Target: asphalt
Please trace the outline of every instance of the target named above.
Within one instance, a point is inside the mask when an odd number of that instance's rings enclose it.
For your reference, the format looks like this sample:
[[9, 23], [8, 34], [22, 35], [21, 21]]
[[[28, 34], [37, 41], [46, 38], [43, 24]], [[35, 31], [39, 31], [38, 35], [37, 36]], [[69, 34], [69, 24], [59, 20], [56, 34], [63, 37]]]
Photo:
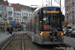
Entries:
[[64, 36], [64, 43], [72, 47], [75, 47], [75, 37]]

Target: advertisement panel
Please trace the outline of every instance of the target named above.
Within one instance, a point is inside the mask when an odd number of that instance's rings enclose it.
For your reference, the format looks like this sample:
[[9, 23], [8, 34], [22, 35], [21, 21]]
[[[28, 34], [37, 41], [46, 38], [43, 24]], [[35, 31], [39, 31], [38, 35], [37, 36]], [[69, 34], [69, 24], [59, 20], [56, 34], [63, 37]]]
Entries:
[[43, 25], [43, 30], [50, 30], [50, 25]]

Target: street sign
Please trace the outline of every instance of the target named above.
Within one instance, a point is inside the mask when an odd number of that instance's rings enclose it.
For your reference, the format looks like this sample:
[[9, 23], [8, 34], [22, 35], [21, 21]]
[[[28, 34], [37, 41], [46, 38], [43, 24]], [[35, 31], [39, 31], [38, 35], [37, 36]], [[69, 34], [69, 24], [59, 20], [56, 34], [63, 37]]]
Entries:
[[16, 21], [11, 21], [11, 25], [16, 25]]

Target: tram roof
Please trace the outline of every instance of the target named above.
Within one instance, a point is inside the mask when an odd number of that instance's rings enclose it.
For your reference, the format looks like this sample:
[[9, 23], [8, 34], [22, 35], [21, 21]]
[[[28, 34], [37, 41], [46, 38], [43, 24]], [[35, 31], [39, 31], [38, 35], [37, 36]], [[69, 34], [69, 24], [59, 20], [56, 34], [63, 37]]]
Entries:
[[34, 12], [37, 10], [42, 9], [40, 8], [51, 7], [59, 7], [60, 9], [60, 6], [41, 6], [43, 7], [38, 7]]
[[43, 6], [40, 8], [49, 7], [61, 7], [59, 6]]

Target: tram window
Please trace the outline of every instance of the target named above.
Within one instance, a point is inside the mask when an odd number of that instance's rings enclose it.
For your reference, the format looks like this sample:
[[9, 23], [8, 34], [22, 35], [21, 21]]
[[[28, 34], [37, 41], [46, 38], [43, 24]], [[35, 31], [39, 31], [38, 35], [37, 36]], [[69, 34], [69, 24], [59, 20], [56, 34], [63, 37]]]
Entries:
[[42, 30], [42, 21], [40, 21], [40, 30]]
[[32, 31], [32, 20], [30, 20], [30, 31]]
[[[46, 12], [42, 14], [44, 15], [43, 18], [43, 27], [45, 25], [47, 26], [45, 27], [50, 26], [50, 30], [61, 30], [61, 26], [62, 28], [61, 23], [61, 22], [60, 18], [61, 20], [60, 13], [52, 13], [50, 11], [60, 11], [60, 8], [45, 8], [42, 10], [47, 11], [49, 11], [50, 13], [46, 13]], [[49, 30], [49, 29], [48, 28], [48, 30]]]

